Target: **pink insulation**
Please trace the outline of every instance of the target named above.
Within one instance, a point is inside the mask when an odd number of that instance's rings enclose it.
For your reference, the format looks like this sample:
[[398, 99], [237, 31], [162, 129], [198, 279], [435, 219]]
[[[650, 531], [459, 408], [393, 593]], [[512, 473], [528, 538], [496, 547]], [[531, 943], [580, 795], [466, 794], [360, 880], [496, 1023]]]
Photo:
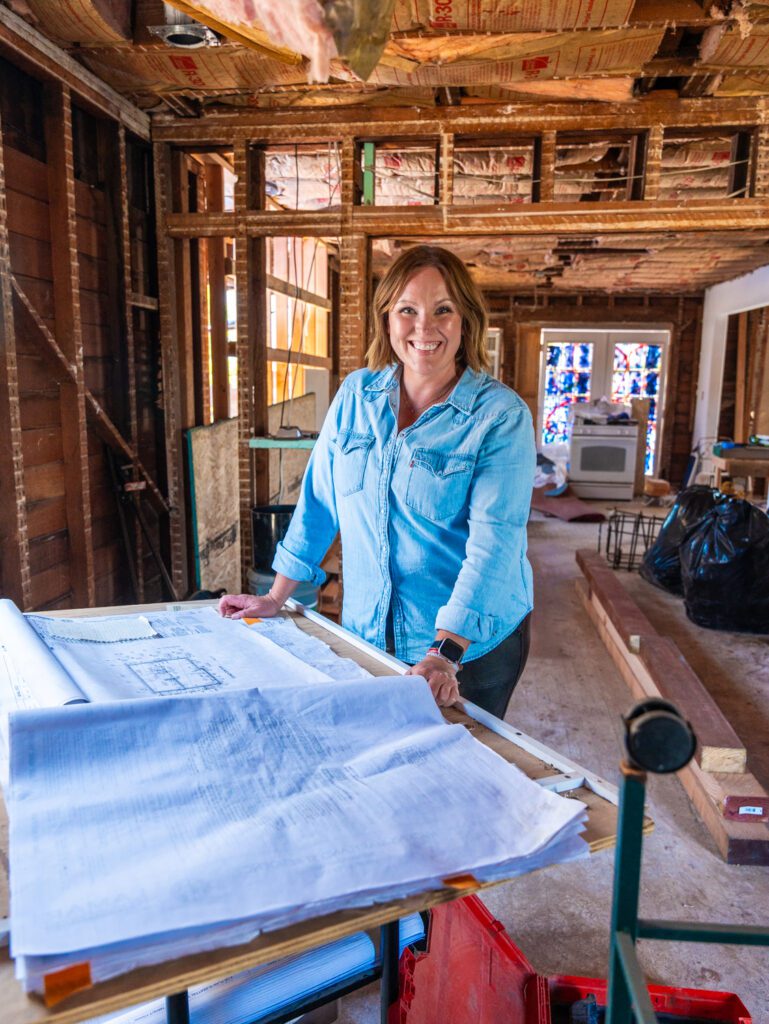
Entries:
[[216, 18], [229, 24], [263, 28], [272, 42], [307, 56], [310, 60], [309, 81], [314, 82], [327, 82], [330, 74], [330, 61], [337, 56], [337, 49], [331, 32], [325, 23], [323, 5], [317, 0], [280, 0], [279, 4], [272, 0], [204, 0], [195, 6], [208, 12]]

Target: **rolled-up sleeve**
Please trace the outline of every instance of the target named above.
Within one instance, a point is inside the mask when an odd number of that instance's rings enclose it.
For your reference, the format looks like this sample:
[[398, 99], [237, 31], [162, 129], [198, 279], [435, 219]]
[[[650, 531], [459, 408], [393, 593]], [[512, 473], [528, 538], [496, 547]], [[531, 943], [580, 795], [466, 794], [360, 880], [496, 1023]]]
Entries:
[[337, 416], [342, 397], [341, 388], [331, 405], [305, 471], [297, 505], [284, 538], [277, 546], [272, 568], [291, 579], [319, 586], [325, 582], [326, 576], [320, 565], [338, 530], [338, 520], [333, 485], [333, 442], [337, 429]]
[[531, 413], [519, 399], [519, 404], [488, 430], [478, 454], [469, 496], [468, 535], [465, 558], [448, 602], [437, 613], [436, 628], [445, 629], [477, 643], [489, 643], [499, 632], [500, 640], [520, 622], [532, 608], [531, 572], [526, 555], [527, 542], [526, 531], [535, 469], [536, 453]]

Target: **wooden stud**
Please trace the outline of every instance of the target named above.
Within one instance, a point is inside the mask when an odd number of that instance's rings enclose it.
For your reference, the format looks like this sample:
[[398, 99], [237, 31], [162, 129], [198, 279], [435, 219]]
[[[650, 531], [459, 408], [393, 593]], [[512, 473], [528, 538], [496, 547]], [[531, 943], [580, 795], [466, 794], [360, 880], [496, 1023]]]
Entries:
[[544, 132], [535, 140], [534, 153], [534, 169], [532, 187], [532, 202], [553, 202], [555, 195], [556, 133], [552, 131]]
[[659, 194], [664, 136], [664, 129], [661, 124], [652, 126], [646, 134], [646, 152], [642, 198], [647, 201], [656, 201]]
[[439, 193], [439, 204], [443, 207], [451, 207], [454, 202], [454, 134], [445, 131], [440, 137], [439, 148]]
[[177, 314], [175, 261], [167, 234], [166, 223], [169, 209], [172, 169], [170, 146], [156, 142], [153, 147], [156, 215], [158, 290], [162, 378], [162, 396], [164, 423], [167, 489], [170, 512], [170, 575], [177, 594], [186, 594], [188, 575], [186, 552], [186, 513], [183, 491], [183, 476], [177, 357], [179, 328]]
[[45, 95], [45, 124], [54, 304], [57, 342], [71, 368], [71, 374], [60, 382], [60, 400], [66, 512], [71, 564], [72, 598], [74, 607], [89, 607], [95, 604], [95, 573], [84, 371], [84, 355], [80, 307], [79, 256], [78, 252], [71, 96], [68, 86], [48, 83]]
[[7, 225], [7, 198], [1, 121], [0, 124], [0, 434], [4, 440], [0, 447], [0, 577], [1, 592], [11, 599], [23, 610], [28, 610], [32, 604], [22, 440], [10, 255]]
[[[209, 267], [208, 240], [202, 238], [198, 243], [196, 268], [197, 272], [197, 333], [199, 341], [199, 349], [196, 353], [195, 363], [197, 396], [200, 408], [200, 416], [196, 417], [198, 424], [209, 424], [213, 421], [212, 412], [211, 377], [211, 341], [209, 307]], [[196, 181], [197, 185], [197, 210], [207, 210], [206, 166], [198, 168]]]
[[[225, 268], [225, 243], [223, 239], [208, 239], [209, 318], [211, 329], [212, 383], [213, 417], [216, 422], [230, 416], [229, 404], [228, 352]], [[224, 207], [224, 172], [221, 166], [212, 163], [206, 167], [207, 187], [207, 210], [213, 212], [221, 212]]]
[[[126, 361], [129, 437], [130, 443], [138, 454], [138, 414], [136, 384], [136, 368], [133, 305], [131, 299], [133, 294], [131, 244], [131, 234], [128, 177], [128, 157], [125, 128], [119, 125], [117, 138], [119, 186], [118, 190], [120, 245], [123, 281], [122, 308]], [[138, 602], [144, 602], [144, 542], [139, 521], [134, 516], [133, 535]], [[132, 482], [139, 481], [139, 472], [135, 464], [132, 469]]]
[[[198, 240], [192, 236], [174, 240], [172, 245], [174, 266], [176, 314], [178, 329], [176, 339], [177, 372], [179, 403], [180, 428], [184, 430], [196, 426], [195, 349], [194, 343], [191, 250], [191, 242]], [[190, 212], [189, 196], [190, 192], [188, 164], [186, 154], [174, 150], [171, 156], [172, 208], [184, 214]], [[192, 216], [199, 215], [192, 211]]]
[[734, 442], [742, 444], [747, 441], [746, 426], [747, 362], [747, 350], [748, 312], [740, 312], [738, 317], [737, 358], [735, 386]]

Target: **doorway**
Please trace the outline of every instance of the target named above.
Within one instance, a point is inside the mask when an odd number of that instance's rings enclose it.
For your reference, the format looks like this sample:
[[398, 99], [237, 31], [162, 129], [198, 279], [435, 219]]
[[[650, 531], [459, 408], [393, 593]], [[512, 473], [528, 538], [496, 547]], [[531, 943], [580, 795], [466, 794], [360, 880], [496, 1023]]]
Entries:
[[570, 408], [573, 404], [595, 402], [605, 396], [613, 402], [629, 404], [632, 398], [649, 399], [649, 412], [646, 433], [645, 474], [654, 474], [657, 465], [662, 424], [665, 375], [670, 335], [668, 331], [632, 329], [605, 331], [577, 328], [573, 329], [544, 329], [542, 333], [538, 436], [543, 444], [568, 441]]

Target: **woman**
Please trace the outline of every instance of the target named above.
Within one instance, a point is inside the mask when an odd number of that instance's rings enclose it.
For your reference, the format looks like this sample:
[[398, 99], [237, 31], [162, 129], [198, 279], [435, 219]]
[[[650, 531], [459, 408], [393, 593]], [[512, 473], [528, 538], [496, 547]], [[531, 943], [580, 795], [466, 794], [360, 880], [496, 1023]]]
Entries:
[[232, 595], [222, 598], [220, 612], [231, 617], [275, 615], [301, 580], [320, 585], [326, 578], [319, 566], [338, 529], [341, 533], [344, 580], [343, 625], [413, 666], [409, 672], [425, 677], [439, 705], [449, 705], [462, 696], [502, 718], [528, 654], [528, 617], [532, 604], [532, 573], [526, 557], [526, 528], [535, 464], [535, 450], [530, 412], [518, 396], [489, 375], [485, 343], [487, 316], [479, 290], [462, 262], [447, 249], [418, 245], [397, 258], [380, 282], [374, 298], [374, 338], [367, 354], [368, 367], [347, 376], [335, 397], [307, 467], [297, 508], [274, 560], [275, 579], [268, 596]]

